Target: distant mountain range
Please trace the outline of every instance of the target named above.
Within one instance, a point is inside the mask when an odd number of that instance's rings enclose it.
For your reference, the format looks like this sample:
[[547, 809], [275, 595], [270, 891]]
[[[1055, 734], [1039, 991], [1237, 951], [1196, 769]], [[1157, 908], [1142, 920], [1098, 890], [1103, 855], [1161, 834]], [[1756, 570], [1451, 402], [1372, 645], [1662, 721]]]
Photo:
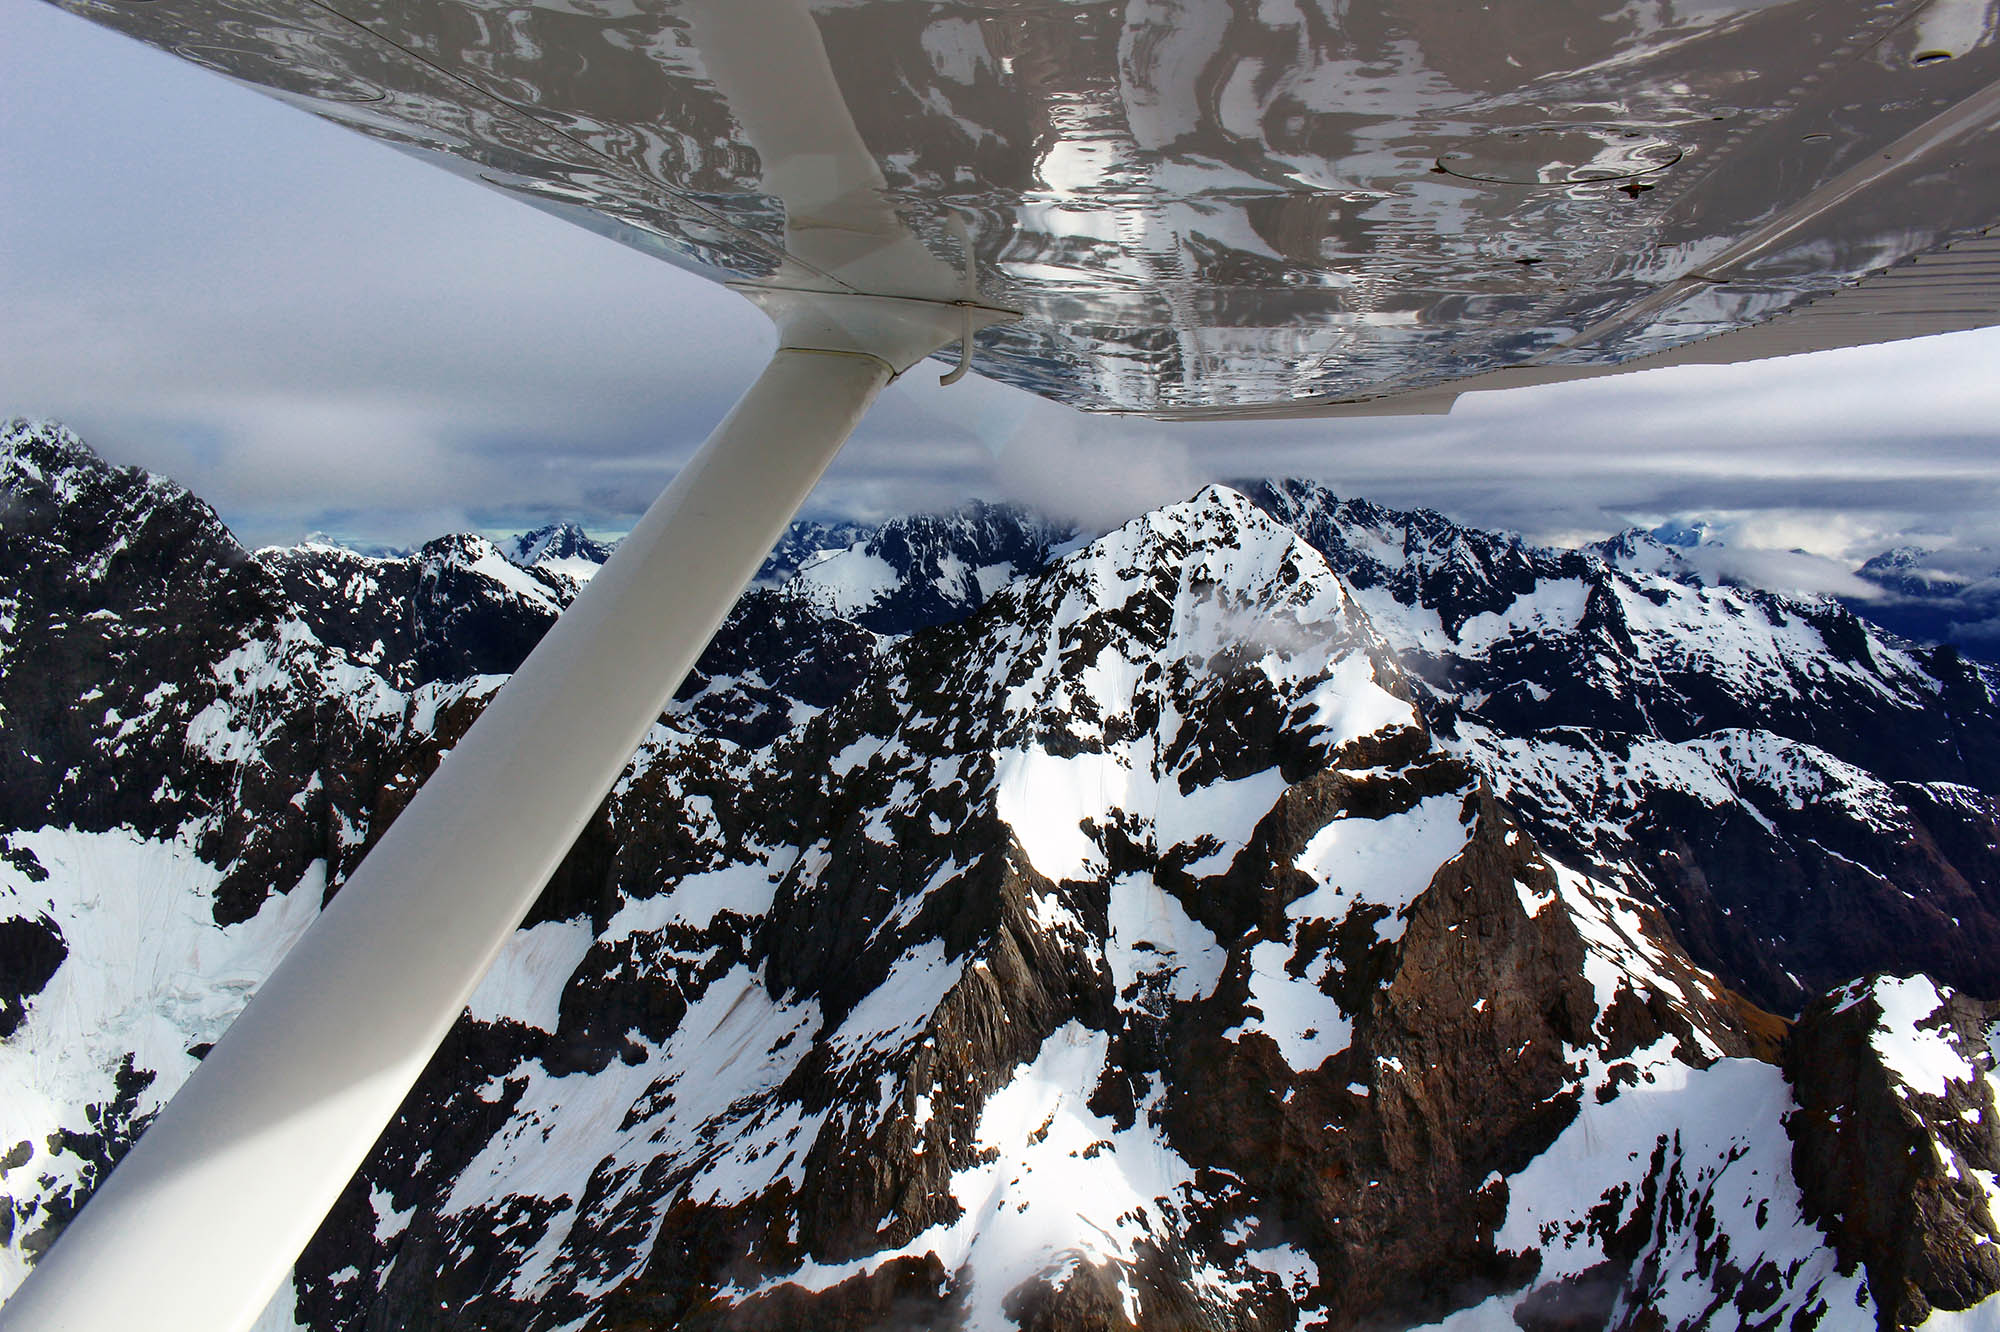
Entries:
[[[1858, 615], [1898, 635], [1924, 643], [1950, 643], [1970, 656], [2000, 662], [2000, 568], [1979, 552], [1942, 552], [1904, 544], [1881, 552], [1851, 571], [1858, 579], [1880, 590], [1868, 595], [1843, 595], [1840, 600]], [[1621, 569], [1660, 574], [1696, 584], [1703, 582], [1703, 564], [1728, 566], [1733, 551], [1705, 524], [1674, 521], [1649, 530], [1634, 528], [1586, 548]]]
[[1892, 631], [1920, 641], [1948, 641], [1960, 644], [1968, 654], [1990, 661], [2000, 660], [2000, 566], [1987, 568], [1977, 564], [1969, 570], [1952, 567], [1937, 552], [1903, 545], [1871, 558], [1857, 571], [1860, 576], [1884, 589], [1884, 597], [1856, 604], [1868, 617]]
[[[1330, 1329], [1983, 1328], [2000, 1312], [2000, 1105], [1988, 1029], [2000, 1011], [2000, 669], [1889, 634], [1837, 602], [1703, 583], [1636, 538], [1562, 551], [1286, 481], [1209, 488], [1091, 540], [1004, 505], [855, 526], [795, 527], [646, 741], [267, 1314], [268, 1329]], [[13, 423], [0, 443], [0, 1165], [0, 1291], [15, 1283], [579, 587], [600, 552], [560, 527], [508, 544], [452, 535], [390, 558], [316, 545], [245, 552], [203, 502], [168, 481], [107, 466], [60, 426]]]
[[[1977, 552], [1945, 552], [1903, 544], [1878, 553], [1850, 572], [1880, 590], [1869, 596], [1841, 595], [1840, 601], [1859, 616], [1917, 643], [1952, 644], [1971, 657], [2000, 662], [2000, 565], [1988, 569]], [[1757, 585], [1730, 568], [1736, 551], [1708, 521], [1676, 518], [1650, 528], [1633, 527], [1581, 548], [1621, 571], [1660, 575], [1697, 586], [1707, 583]], [[842, 579], [887, 579], [879, 552], [852, 551], [878, 538], [893, 544], [900, 529], [942, 516], [900, 518], [885, 526], [849, 521], [801, 521], [789, 530], [757, 578], [758, 587], [779, 587], [811, 561], [842, 557], [817, 578], [830, 609], [837, 609]], [[615, 544], [595, 541], [573, 522], [543, 526], [499, 543], [506, 557], [517, 564], [583, 576], [607, 558]], [[985, 506], [976, 501], [950, 518], [975, 522], [986, 508], [1034, 526], [1035, 520], [1017, 507]], [[414, 551], [378, 546], [349, 546], [359, 552], [388, 557], [406, 557]], [[345, 544], [316, 532], [301, 544]], [[1258, 483], [1236, 482], [1240, 490]]]

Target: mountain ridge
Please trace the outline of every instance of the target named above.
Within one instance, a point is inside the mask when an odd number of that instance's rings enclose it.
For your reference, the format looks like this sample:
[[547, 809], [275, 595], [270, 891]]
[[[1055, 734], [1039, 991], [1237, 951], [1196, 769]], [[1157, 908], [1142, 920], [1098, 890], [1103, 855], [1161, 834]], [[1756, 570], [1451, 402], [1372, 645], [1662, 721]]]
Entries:
[[[900, 575], [936, 618], [896, 633], [872, 629], [782, 585], [753, 591], [647, 741], [300, 1264], [270, 1326], [699, 1327], [1400, 1327], [1909, 1326], [1992, 1294], [1994, 1118], [1986, 1024], [2000, 883], [1994, 673], [1945, 653], [1909, 649], [1832, 604], [1682, 583], [1286, 483], [1205, 491], [1078, 546], [1031, 528], [954, 528]], [[14, 1280], [481, 705], [575, 584], [463, 537], [408, 565], [242, 553], [194, 497], [18, 429], [0, 450], [10, 521], [0, 532], [0, 750], [14, 771], [58, 770], [7, 806], [0, 949], [18, 993], [1, 996], [0, 1076], [41, 1099], [10, 1103], [4, 1279]], [[86, 711], [25, 665], [119, 663]], [[148, 969], [149, 939], [206, 939], [197, 970]], [[1856, 1175], [1891, 1142], [1912, 1169]], [[1859, 980], [1921, 964], [1937, 981]]]

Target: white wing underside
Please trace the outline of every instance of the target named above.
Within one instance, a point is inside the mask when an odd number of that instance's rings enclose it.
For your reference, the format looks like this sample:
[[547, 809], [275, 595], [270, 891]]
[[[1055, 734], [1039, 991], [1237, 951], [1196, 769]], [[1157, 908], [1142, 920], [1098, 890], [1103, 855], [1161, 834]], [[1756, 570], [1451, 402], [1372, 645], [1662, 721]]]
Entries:
[[[2000, 217], [2000, 17], [1992, 0], [1749, 0], [1462, 5], [1436, 0], [947, 0], [802, 3], [806, 31], [770, 39], [780, 69], [801, 41], [818, 49], [811, 95], [760, 74], [756, 34], [695, 0], [492, 7], [473, 0], [58, 0], [59, 4], [722, 282], [897, 294], [897, 273], [933, 269], [926, 296], [969, 268], [982, 302], [1023, 316], [980, 335], [979, 372], [1084, 410], [1201, 417], [1437, 411], [1468, 389], [1604, 373], [1605, 366], [1748, 359], [1980, 326], [2000, 320], [1976, 247]], [[885, 223], [901, 238], [858, 266], [840, 244], [850, 230], [879, 238]]]

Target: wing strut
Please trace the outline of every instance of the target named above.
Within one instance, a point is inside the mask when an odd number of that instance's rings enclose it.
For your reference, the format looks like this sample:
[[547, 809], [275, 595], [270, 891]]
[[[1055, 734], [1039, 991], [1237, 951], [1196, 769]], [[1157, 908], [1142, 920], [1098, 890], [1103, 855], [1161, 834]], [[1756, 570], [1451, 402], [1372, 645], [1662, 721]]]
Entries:
[[854, 425], [892, 375], [961, 331], [959, 311], [941, 308], [935, 339], [914, 355], [784, 347], [520, 668], [26, 1281], [0, 1311], [5, 1332], [109, 1332], [233, 1332], [254, 1322], [459, 1015], [475, 987]]
[[702, 28], [704, 58], [762, 160], [766, 187], [786, 204], [786, 262], [763, 280], [737, 286], [778, 323], [779, 348], [768, 367], [507, 684], [1, 1311], [3, 1332], [241, 1332], [257, 1318], [436, 1050], [492, 962], [854, 425], [889, 380], [946, 346], [1019, 314], [979, 302], [974, 256], [961, 220], [962, 275], [939, 261], [904, 224], [842, 97], [806, 0], [691, 0], [688, 17]]

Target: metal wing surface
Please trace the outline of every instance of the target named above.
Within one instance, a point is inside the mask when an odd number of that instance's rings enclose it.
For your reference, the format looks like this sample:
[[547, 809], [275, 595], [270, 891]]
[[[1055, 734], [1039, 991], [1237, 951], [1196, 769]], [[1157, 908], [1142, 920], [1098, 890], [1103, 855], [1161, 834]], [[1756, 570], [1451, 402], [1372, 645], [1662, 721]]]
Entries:
[[[812, 53], [849, 118], [816, 147], [814, 125], [771, 131], [800, 59], [759, 60], [757, 4], [706, 0], [58, 0], [70, 9], [720, 281], [923, 296], [972, 259], [980, 300], [1024, 316], [979, 337], [984, 374], [1082, 409], [1172, 417], [1444, 410], [1457, 392], [1682, 360], [1737, 360], [2000, 323], [2000, 253], [1985, 234], [2000, 218], [2000, 0], [990, 0], [795, 0]], [[842, 235], [880, 237], [887, 217], [916, 245], [894, 266], [828, 262]], [[795, 121], [826, 120], [825, 97], [802, 91]], [[870, 160], [858, 182], [837, 141], [859, 142]]]

